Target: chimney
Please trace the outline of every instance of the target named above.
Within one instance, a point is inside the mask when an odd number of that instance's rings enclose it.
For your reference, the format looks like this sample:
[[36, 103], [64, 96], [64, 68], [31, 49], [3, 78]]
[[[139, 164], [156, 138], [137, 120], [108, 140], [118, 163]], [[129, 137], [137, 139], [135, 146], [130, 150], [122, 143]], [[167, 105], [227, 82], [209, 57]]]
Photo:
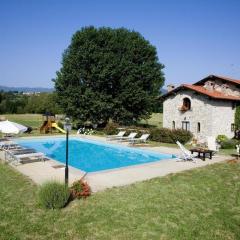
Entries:
[[175, 89], [175, 86], [173, 84], [169, 84], [168, 86], [167, 84], [167, 91], [169, 92]]

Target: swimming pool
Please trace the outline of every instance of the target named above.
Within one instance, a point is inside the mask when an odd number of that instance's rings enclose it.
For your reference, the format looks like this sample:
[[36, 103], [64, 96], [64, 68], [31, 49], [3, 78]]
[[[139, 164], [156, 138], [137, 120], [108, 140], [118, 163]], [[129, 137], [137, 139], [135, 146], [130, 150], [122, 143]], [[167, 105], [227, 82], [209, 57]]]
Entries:
[[[165, 154], [157, 153], [129, 147], [121, 146], [113, 144], [109, 144], [96, 141], [79, 138], [75, 137], [71, 137], [69, 141], [69, 165], [76, 168], [80, 169], [86, 172], [94, 172], [140, 164], [158, 161], [160, 160], [174, 158], [175, 156], [169, 154]], [[56, 160], [60, 162], [65, 163], [65, 153], [66, 149], [65, 142], [65, 138], [40, 138], [42, 139], [20, 140], [16, 141], [24, 147], [33, 148], [40, 152], [43, 152], [47, 156]]]

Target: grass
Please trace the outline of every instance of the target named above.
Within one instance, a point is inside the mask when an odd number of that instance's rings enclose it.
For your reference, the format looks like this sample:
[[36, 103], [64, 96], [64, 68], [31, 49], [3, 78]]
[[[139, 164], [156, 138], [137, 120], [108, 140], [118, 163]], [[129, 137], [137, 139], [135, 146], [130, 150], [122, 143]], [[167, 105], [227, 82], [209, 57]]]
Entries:
[[5, 115], [0, 115], [0, 117], [4, 117], [10, 121], [13, 121], [24, 125], [31, 126], [33, 128], [39, 128], [41, 126], [43, 119], [41, 114], [7, 114]]
[[163, 123], [162, 120], [163, 122], [162, 118], [163, 120], [163, 114], [161, 113], [153, 113], [150, 119], [146, 120], [142, 120], [141, 119], [140, 124], [146, 124], [151, 126], [155, 126], [159, 128], [161, 128]]
[[240, 239], [240, 163], [233, 164], [222, 163], [181, 173], [134, 184], [126, 187], [116, 188], [97, 193], [85, 200], [77, 200], [71, 203], [67, 208], [60, 210], [45, 210], [40, 208], [37, 203], [37, 187], [30, 181], [6, 165], [0, 164], [0, 211], [1, 215], [0, 222], [0, 239], [72, 239], [171, 239], [201, 239], [205, 240], [212, 239], [223, 240]]
[[236, 154], [236, 152], [237, 154], [236, 149], [220, 149], [219, 152], [219, 154], [225, 155], [229, 155]]

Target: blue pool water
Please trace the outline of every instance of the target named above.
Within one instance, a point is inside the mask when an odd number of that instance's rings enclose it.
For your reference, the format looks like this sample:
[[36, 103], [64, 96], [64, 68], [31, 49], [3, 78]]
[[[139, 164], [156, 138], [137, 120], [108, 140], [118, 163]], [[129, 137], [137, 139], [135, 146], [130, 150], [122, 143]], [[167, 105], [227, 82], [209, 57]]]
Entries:
[[[163, 154], [122, 146], [118, 146], [113, 144], [108, 144], [102, 143], [95, 141], [77, 138], [71, 138], [69, 141], [69, 165], [82, 170], [86, 172], [92, 172], [123, 167], [157, 161], [164, 159], [167, 159], [175, 157], [173, 155]], [[42, 139], [20, 140], [17, 142], [24, 147], [33, 148], [40, 152], [43, 152], [47, 156], [63, 163], [65, 163], [65, 150], [66, 152], [65, 139], [63, 138], [47, 138]]]

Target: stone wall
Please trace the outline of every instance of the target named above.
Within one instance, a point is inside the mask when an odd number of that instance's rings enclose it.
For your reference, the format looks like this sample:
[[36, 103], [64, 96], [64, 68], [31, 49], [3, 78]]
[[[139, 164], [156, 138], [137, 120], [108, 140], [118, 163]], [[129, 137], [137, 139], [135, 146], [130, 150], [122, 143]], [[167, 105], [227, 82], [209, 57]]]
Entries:
[[214, 91], [213, 90], [223, 93], [225, 95], [237, 96], [238, 98], [240, 95], [239, 87], [238, 89], [236, 85], [237, 84], [227, 83], [223, 83], [223, 81], [219, 80], [208, 80], [210, 81], [206, 81], [203, 86], [204, 88], [210, 91]]
[[[200, 138], [208, 136], [216, 136], [220, 134], [223, 134], [229, 137], [233, 137], [234, 133], [231, 130], [231, 124], [234, 123], [234, 117], [235, 109], [232, 109], [232, 104], [230, 101], [212, 100], [205, 96], [194, 92], [190, 90], [181, 90], [175, 95], [171, 95], [164, 101], [163, 106], [163, 127], [172, 128], [173, 124], [173, 121], [175, 121], [175, 128], [182, 128], [182, 121], [190, 121], [190, 130], [194, 135], [195, 137]], [[191, 101], [191, 109], [185, 112], [179, 110], [185, 97], [188, 97]], [[200, 132], [198, 132], [198, 123], [200, 123]]]
[[212, 126], [212, 132], [214, 136], [218, 136], [219, 134], [223, 134], [229, 137], [233, 137], [235, 132], [231, 131], [231, 124], [233, 124], [234, 123], [235, 109], [232, 108], [232, 102], [230, 101], [222, 101], [212, 100], [212, 115], [214, 116]]

